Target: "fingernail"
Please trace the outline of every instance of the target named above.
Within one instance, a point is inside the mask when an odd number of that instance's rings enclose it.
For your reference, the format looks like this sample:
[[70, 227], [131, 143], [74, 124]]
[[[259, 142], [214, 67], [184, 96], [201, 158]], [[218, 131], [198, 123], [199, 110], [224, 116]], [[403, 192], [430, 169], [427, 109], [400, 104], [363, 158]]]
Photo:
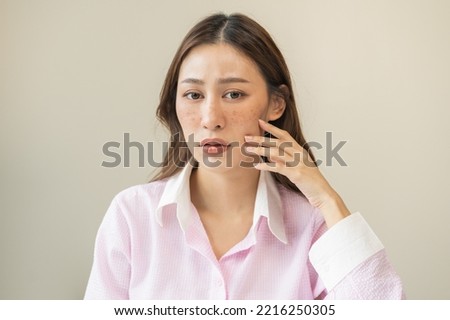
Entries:
[[259, 169], [260, 169], [260, 163], [258, 162], [256, 163], [254, 163], [253, 166], [254, 168]]
[[253, 137], [251, 136], [246, 136], [244, 137], [245, 141], [252, 141]]

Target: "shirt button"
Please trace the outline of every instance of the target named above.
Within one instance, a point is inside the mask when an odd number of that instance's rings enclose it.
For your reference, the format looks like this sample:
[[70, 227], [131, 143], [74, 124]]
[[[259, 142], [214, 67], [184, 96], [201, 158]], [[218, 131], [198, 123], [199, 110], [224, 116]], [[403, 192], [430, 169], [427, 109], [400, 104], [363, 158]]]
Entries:
[[223, 281], [219, 279], [218, 281], [217, 279], [217, 284], [219, 287], [223, 287]]

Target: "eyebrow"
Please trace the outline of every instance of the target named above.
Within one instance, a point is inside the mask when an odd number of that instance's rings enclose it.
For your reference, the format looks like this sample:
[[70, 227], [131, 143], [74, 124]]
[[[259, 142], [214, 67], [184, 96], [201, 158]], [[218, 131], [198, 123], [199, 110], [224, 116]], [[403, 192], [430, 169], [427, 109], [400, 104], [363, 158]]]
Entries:
[[[229, 77], [227, 78], [220, 78], [217, 82], [220, 84], [239, 83], [251, 83], [247, 80], [242, 78], [236, 77]], [[204, 85], [205, 83], [204, 81], [199, 79], [193, 78], [187, 78], [183, 80], [182, 79], [181, 83], [189, 83], [193, 84]]]

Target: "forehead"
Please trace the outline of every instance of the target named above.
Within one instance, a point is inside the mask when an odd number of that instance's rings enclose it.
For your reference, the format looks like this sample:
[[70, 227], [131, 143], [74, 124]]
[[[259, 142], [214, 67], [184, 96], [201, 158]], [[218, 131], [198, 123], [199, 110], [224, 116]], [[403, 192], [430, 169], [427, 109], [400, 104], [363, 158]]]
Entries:
[[248, 79], [250, 81], [264, 82], [262, 75], [256, 63], [250, 58], [229, 44], [221, 43], [216, 44], [207, 44], [198, 46], [192, 49], [182, 63], [179, 75], [179, 81], [188, 78], [205, 79], [221, 77], [240, 77]]

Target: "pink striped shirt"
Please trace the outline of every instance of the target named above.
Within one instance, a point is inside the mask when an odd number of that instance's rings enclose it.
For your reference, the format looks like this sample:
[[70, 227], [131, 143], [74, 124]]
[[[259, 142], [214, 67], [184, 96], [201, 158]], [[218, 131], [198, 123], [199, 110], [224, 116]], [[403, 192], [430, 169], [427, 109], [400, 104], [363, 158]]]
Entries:
[[189, 179], [192, 167], [188, 166], [177, 175], [165, 180], [131, 187], [119, 193], [113, 200], [98, 231], [95, 248], [93, 265], [85, 295], [86, 299], [320, 299], [399, 299], [403, 297], [401, 281], [388, 261], [382, 244], [359, 213], [355, 213], [341, 221], [328, 230], [320, 211], [310, 205], [306, 199], [276, 183], [269, 173], [261, 172], [256, 196], [253, 224], [247, 236], [218, 260], [213, 253], [207, 236], [197, 212], [190, 200]]

